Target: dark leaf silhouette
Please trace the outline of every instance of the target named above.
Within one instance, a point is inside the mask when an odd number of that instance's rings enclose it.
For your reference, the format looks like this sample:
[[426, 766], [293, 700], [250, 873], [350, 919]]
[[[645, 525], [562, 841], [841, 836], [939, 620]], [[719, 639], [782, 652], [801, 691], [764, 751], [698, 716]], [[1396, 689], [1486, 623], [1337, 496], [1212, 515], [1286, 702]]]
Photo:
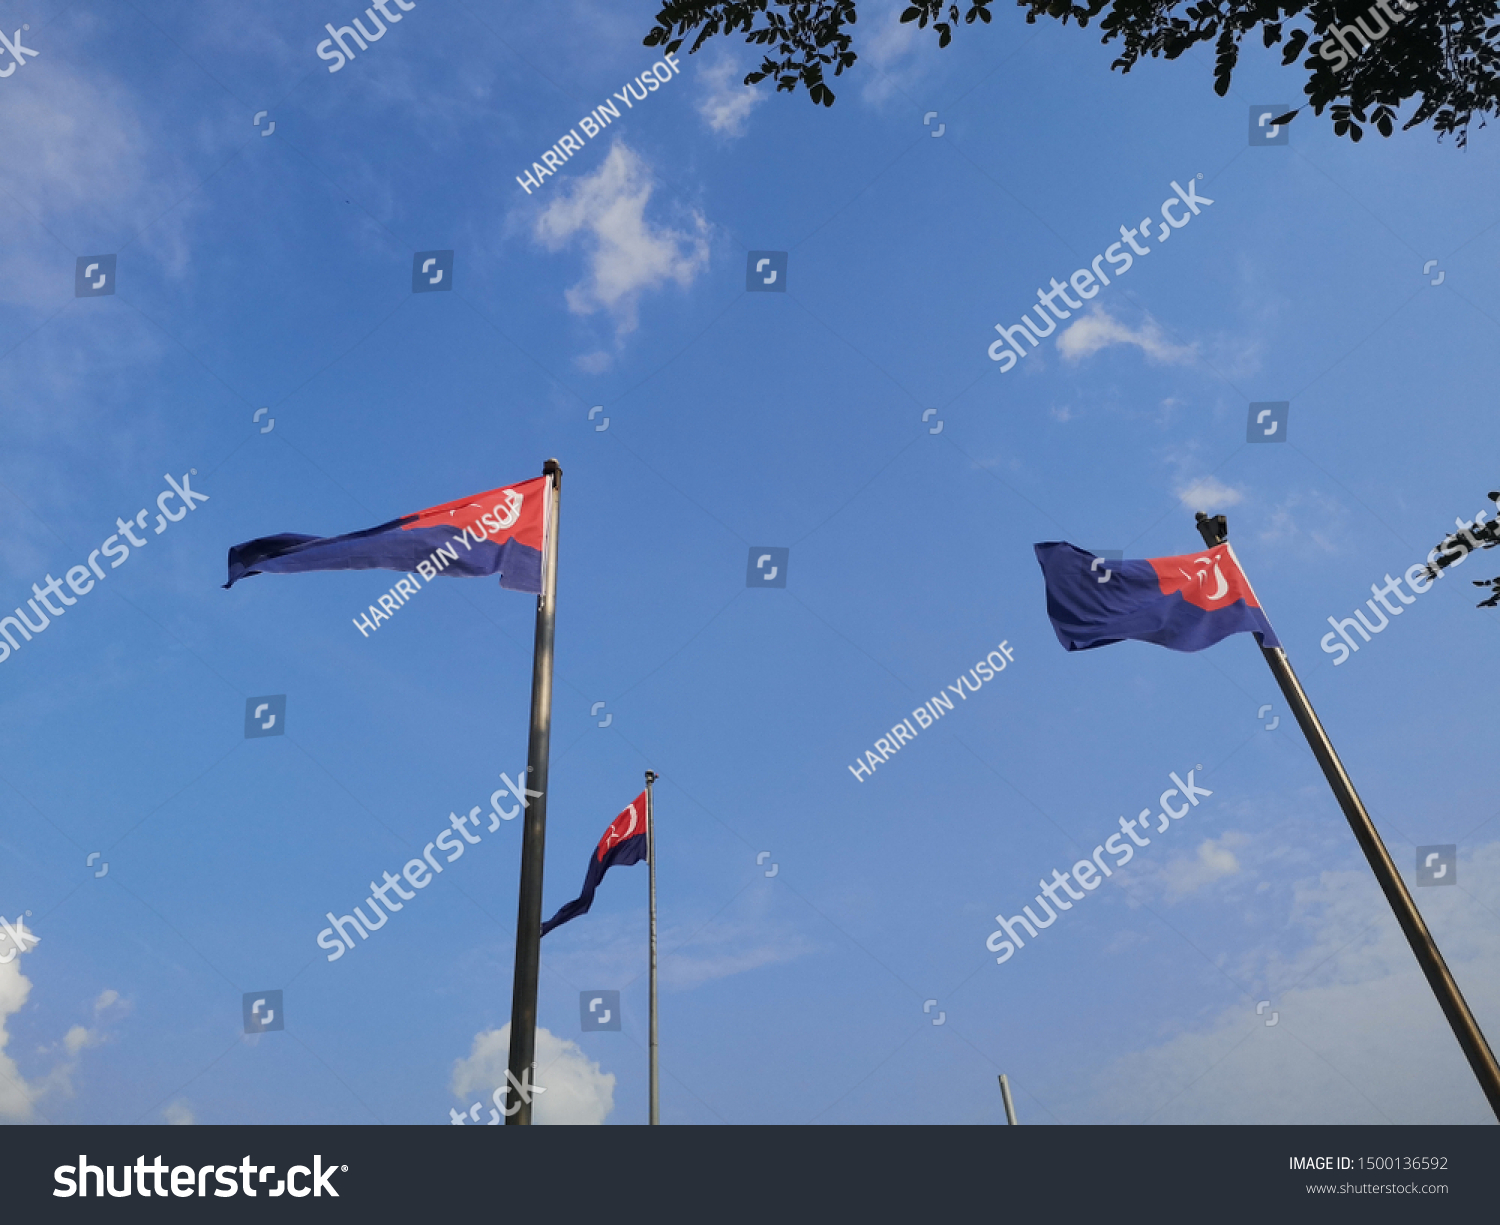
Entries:
[[[1103, 42], [1121, 44], [1111, 68], [1127, 73], [1145, 57], [1176, 60], [1202, 43], [1213, 43], [1212, 88], [1222, 98], [1230, 90], [1242, 40], [1257, 33], [1264, 48], [1283, 44], [1282, 63], [1289, 66], [1305, 53], [1303, 93], [1315, 115], [1329, 110], [1334, 134], [1359, 141], [1368, 122], [1383, 136], [1425, 124], [1464, 147], [1470, 126], [1500, 112], [1500, 0], [1412, 0], [1384, 0], [1384, 8], [1365, 0], [1196, 0], [1017, 0], [1029, 25], [1044, 17], [1084, 27], [1097, 20]], [[837, 77], [856, 63], [852, 30], [857, 21], [857, 0], [667, 0], [643, 42], [675, 53], [692, 34], [691, 53], [716, 36], [738, 34], [765, 51], [759, 71], [746, 75], [747, 85], [775, 75], [778, 90], [793, 92], [801, 85], [814, 103], [831, 106], [835, 95], [823, 80], [827, 67]], [[958, 24], [991, 23], [991, 0], [970, 0], [966, 11], [945, 0], [911, 0], [899, 20], [935, 30], [940, 48], [950, 45]], [[1387, 32], [1369, 45], [1353, 23], [1362, 18], [1369, 29]], [[1289, 122], [1302, 106], [1275, 121]]]
[[[1466, 559], [1470, 553], [1479, 549], [1488, 549], [1500, 544], [1500, 513], [1495, 518], [1485, 522], [1483, 514], [1471, 526], [1444, 537], [1429, 555], [1425, 570], [1429, 580], [1436, 579], [1441, 571]], [[1500, 607], [1500, 576], [1492, 579], [1475, 581], [1474, 585], [1491, 589], [1490, 598], [1479, 603], [1478, 607]], [[1491, 491], [1488, 495], [1500, 511], [1500, 491]]]

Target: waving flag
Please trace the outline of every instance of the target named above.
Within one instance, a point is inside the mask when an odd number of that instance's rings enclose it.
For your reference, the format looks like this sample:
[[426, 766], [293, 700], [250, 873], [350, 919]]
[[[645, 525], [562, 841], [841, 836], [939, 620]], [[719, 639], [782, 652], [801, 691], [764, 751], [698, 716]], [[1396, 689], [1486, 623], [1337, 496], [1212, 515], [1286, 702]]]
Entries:
[[543, 476], [422, 510], [366, 530], [329, 538], [288, 533], [255, 539], [229, 548], [227, 589], [248, 575], [336, 570], [384, 569], [435, 576], [478, 577], [498, 574], [503, 588], [539, 594], [543, 591], [542, 559], [547, 531], [547, 476]]
[[1199, 651], [1236, 632], [1253, 632], [1289, 708], [1305, 737], [1492, 1108], [1500, 1118], [1500, 1068], [1458, 986], [1295, 673], [1227, 540], [1227, 518], [1199, 511], [1195, 521], [1206, 546], [1202, 552], [1149, 560], [1107, 561], [1062, 541], [1034, 545], [1046, 582], [1048, 613], [1058, 638], [1068, 651], [1081, 651], [1127, 639], [1147, 641], [1181, 651]]
[[1071, 653], [1130, 639], [1149, 642], [1186, 652], [1200, 651], [1235, 633], [1251, 631], [1265, 648], [1281, 645], [1227, 541], [1197, 553], [1144, 560], [1107, 561], [1065, 542], [1046, 542], [1033, 546], [1045, 578], [1048, 614], [1060, 642]]
[[606, 871], [616, 865], [627, 866], [640, 862], [647, 857], [647, 796], [644, 790], [610, 825], [591, 854], [583, 888], [579, 897], [563, 906], [541, 929], [543, 936], [556, 927], [588, 912], [591, 907], [595, 891]]

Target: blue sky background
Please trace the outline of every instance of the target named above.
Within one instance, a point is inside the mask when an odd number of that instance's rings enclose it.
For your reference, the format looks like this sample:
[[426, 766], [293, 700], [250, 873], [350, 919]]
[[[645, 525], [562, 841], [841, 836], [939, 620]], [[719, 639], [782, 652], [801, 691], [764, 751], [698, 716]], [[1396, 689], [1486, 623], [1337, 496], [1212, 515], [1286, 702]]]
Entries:
[[[1136, 643], [1069, 656], [1052, 636], [1031, 544], [1055, 538], [1145, 558], [1191, 551], [1193, 510], [1225, 511], [1237, 551], [1401, 869], [1413, 880], [1417, 845], [1458, 844], [1457, 886], [1415, 892], [1483, 1026], [1500, 1036], [1500, 766], [1488, 750], [1498, 618], [1467, 581], [1500, 572], [1500, 555], [1470, 558], [1342, 666], [1318, 648], [1328, 627], [1490, 503], [1500, 242], [1492, 132], [1459, 150], [1423, 131], [1351, 145], [1305, 113], [1284, 148], [1247, 146], [1249, 107], [1297, 100], [1300, 74], [1248, 44], [1229, 97], [1212, 94], [1210, 52], [1114, 74], [1097, 34], [1000, 11], [942, 52], [873, 5], [833, 109], [736, 84], [752, 62], [739, 44], [714, 43], [528, 197], [514, 176], [656, 56], [640, 45], [654, 5], [420, 3], [378, 43], [332, 75], [313, 49], [353, 8], [137, 2], [0, 4], [0, 24], [40, 53], [0, 84], [0, 610], [67, 570], [185, 471], [208, 497], [0, 667], [0, 912], [42, 940], [0, 971], [0, 1119], [22, 1122], [445, 1122], [497, 1084], [509, 1005], [520, 822], [490, 833], [368, 941], [330, 965], [316, 934], [525, 763], [533, 600], [484, 580], [434, 583], [367, 640], [350, 623], [398, 577], [384, 572], [264, 576], [222, 592], [227, 546], [276, 531], [337, 534], [535, 474], [555, 454], [564, 471], [546, 912], [572, 897], [603, 827], [657, 769], [664, 1123], [1003, 1122], [995, 1075], [1008, 1072], [1023, 1122], [1491, 1122], [1486, 1106], [1251, 638], [1191, 656]], [[543, 942], [540, 1121], [638, 1123], [646, 1119], [645, 868], [612, 871], [590, 913]], [[1003, 375], [985, 350], [1051, 277], [1067, 278], [1197, 173], [1212, 206], [1093, 300], [1094, 311]], [[1215, 794], [1004, 966], [984, 940], [1035, 891], [1194, 766]], [[1006, 639], [1016, 663], [862, 783], [846, 768], [875, 738]], [[579, 991], [622, 990], [623, 1032], [580, 1034]], [[1245, 444], [1250, 402], [1291, 401], [1287, 444]], [[748, 251], [789, 251], [786, 294], [744, 292]], [[413, 252], [453, 249], [453, 291], [412, 294]], [[117, 253], [118, 292], [74, 298], [76, 257]], [[243, 993], [283, 990], [286, 1030], [245, 1036]], [[748, 549], [790, 547], [785, 590], [745, 588]], [[286, 735], [245, 739], [246, 699], [287, 694]]]

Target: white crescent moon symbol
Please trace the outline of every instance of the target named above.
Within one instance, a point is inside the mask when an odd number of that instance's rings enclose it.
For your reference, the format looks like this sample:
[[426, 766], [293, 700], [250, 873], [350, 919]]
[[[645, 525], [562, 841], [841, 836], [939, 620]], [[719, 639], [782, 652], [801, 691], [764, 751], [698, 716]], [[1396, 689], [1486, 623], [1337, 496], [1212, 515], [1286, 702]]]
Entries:
[[1224, 596], [1229, 591], [1229, 586], [1220, 569], [1216, 562], [1214, 565], [1214, 572], [1217, 582], [1216, 590], [1208, 596], [1210, 602], [1216, 601]]
[[518, 520], [524, 497], [514, 489], [505, 490], [508, 506], [502, 510], [502, 504], [498, 503], [492, 509], [491, 513], [495, 515], [502, 529], [511, 527]]

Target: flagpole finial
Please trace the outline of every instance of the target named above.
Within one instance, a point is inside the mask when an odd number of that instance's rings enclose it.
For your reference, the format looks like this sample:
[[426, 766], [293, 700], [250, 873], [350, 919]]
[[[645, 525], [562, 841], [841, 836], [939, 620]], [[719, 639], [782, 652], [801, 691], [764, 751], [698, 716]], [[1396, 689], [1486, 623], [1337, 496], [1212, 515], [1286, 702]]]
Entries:
[[646, 782], [650, 783], [654, 782], [659, 776], [657, 773], [651, 770], [647, 770], [645, 773]]
[[562, 471], [560, 464], [556, 458], [549, 458], [544, 462], [543, 469], [543, 475], [550, 475], [554, 473], [561, 475]]
[[1227, 518], [1222, 514], [1211, 517], [1205, 512], [1199, 511], [1195, 515], [1197, 528], [1204, 541], [1206, 546], [1212, 548], [1227, 541]]

